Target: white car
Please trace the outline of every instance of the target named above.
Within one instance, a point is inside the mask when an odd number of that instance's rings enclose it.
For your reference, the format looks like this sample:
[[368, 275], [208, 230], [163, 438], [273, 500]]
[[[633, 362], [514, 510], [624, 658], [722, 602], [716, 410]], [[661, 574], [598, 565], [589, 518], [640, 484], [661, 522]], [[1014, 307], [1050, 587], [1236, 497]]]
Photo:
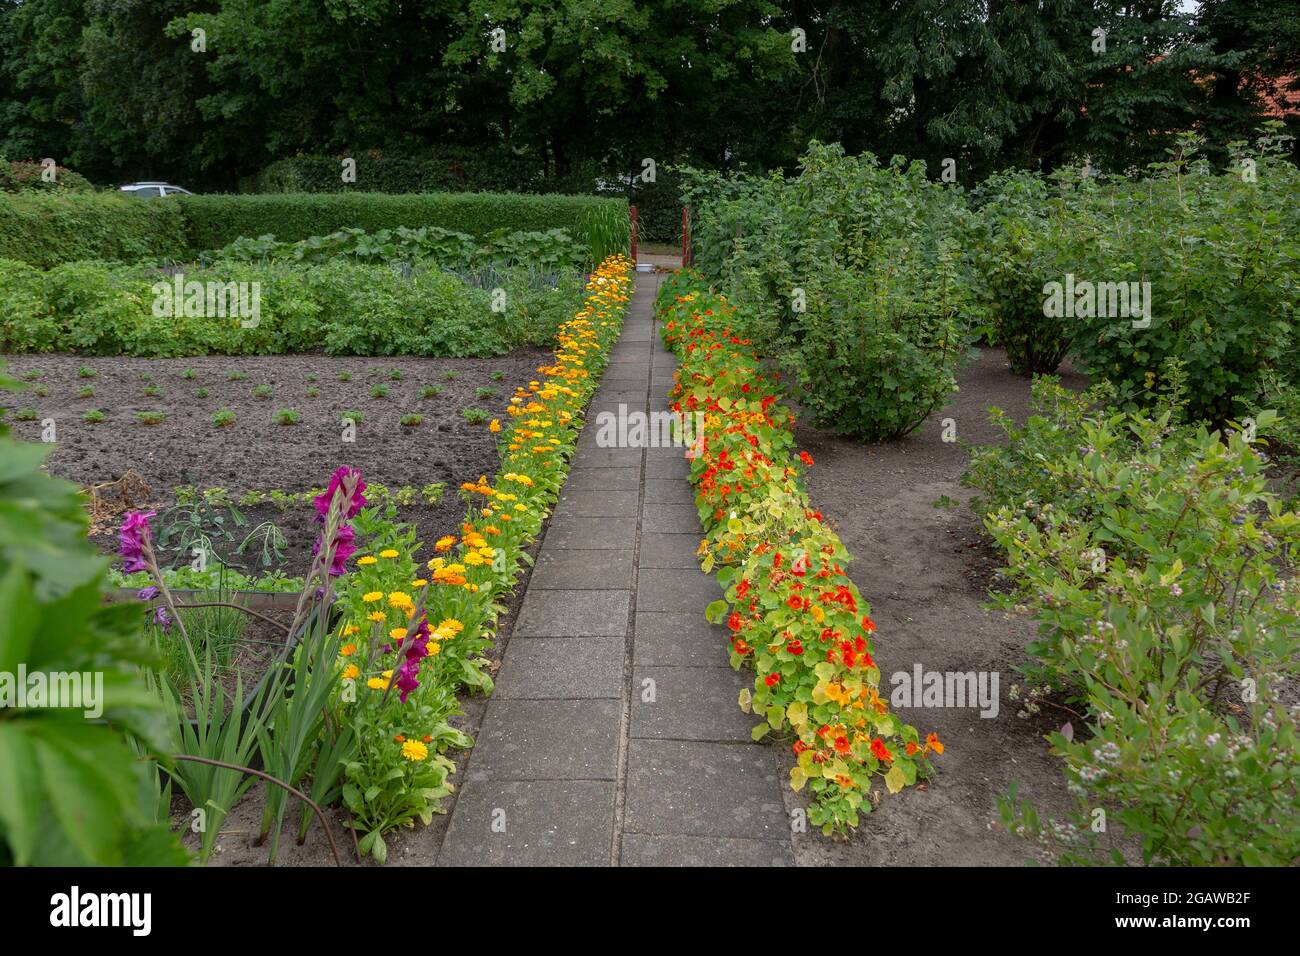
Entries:
[[137, 182], [123, 185], [117, 188], [119, 192], [141, 198], [154, 198], [171, 195], [194, 195], [191, 192], [178, 186], [163, 182]]

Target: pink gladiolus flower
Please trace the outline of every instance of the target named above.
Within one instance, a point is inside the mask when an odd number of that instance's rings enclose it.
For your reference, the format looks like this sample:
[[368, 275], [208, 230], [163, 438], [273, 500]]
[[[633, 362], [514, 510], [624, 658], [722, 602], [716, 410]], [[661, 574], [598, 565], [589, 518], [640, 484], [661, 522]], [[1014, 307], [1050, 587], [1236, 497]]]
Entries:
[[350, 500], [346, 503], [345, 519], [352, 519], [366, 503], [363, 493], [367, 486], [361, 478], [360, 472], [347, 466], [341, 466], [333, 475], [325, 493], [314, 498], [314, 503], [318, 516], [317, 520], [323, 523], [336, 493], [346, 479], [355, 475], [356, 481]]
[[[354, 529], [349, 525], [343, 525], [335, 532], [333, 553], [328, 575], [336, 577], [346, 573], [346, 563], [356, 550]], [[324, 536], [322, 532], [313, 549], [313, 556], [318, 555], [321, 549]]]
[[142, 512], [133, 510], [126, 515], [119, 532], [119, 554], [124, 558], [123, 567], [124, 572], [131, 573], [145, 570], [144, 547], [146, 541], [150, 540], [149, 519], [156, 515], [156, 511]]

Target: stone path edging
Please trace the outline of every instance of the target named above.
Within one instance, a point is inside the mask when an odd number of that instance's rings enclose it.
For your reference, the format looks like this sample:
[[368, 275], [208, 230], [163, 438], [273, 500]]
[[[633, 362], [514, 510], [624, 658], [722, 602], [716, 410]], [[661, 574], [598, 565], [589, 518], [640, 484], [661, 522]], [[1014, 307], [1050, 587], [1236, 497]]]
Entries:
[[652, 312], [659, 277], [641, 273], [601, 385], [593, 398], [570, 471], [544, 537], [475, 747], [470, 754], [438, 861], [440, 865], [787, 865], [794, 863], [778, 760], [772, 748], [751, 743], [751, 720], [738, 709], [737, 696], [750, 678], [728, 667], [725, 634], [703, 620], [703, 609], [720, 594], [714, 579], [699, 572], [695, 554], [701, 534], [682, 448], [598, 448], [596, 423], [601, 412], [664, 410], [676, 360], [661, 344]]

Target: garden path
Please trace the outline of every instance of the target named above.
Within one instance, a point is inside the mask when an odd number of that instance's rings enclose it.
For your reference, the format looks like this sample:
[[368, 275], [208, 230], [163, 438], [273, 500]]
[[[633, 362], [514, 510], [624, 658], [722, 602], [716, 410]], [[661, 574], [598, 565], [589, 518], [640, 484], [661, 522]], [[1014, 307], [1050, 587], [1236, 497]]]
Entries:
[[662, 345], [652, 310], [660, 276], [640, 272], [620, 338], [589, 411], [568, 478], [545, 534], [474, 750], [469, 754], [438, 865], [789, 865], [794, 860], [776, 750], [750, 742], [751, 720], [736, 706], [739, 692], [749, 679], [728, 667], [725, 630], [705, 623], [703, 608], [721, 595], [713, 578], [699, 571], [695, 553], [701, 534], [682, 448], [599, 447], [598, 417], [665, 409], [676, 360]]

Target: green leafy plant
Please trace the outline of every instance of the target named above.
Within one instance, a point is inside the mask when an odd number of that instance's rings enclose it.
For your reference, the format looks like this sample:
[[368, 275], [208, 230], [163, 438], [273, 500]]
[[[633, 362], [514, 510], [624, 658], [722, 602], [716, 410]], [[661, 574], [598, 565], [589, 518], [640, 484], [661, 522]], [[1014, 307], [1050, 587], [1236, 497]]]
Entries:
[[434, 385], [426, 385], [421, 388], [419, 395], [420, 399], [429, 399], [434, 398], [442, 393], [441, 387]]
[[400, 424], [404, 427], [415, 427], [420, 425], [424, 418], [418, 414], [406, 414], [401, 417]]
[[228, 427], [233, 425], [236, 420], [236, 416], [233, 410], [226, 408], [222, 408], [213, 413], [212, 420], [212, 424], [216, 427]]
[[105, 415], [100, 409], [88, 409], [82, 416], [82, 421], [89, 424], [96, 424], [104, 422], [106, 419]]
[[147, 426], [155, 426], [161, 424], [166, 418], [166, 413], [159, 411], [142, 411], [135, 414], [136, 420]]
[[272, 395], [273, 389], [269, 384], [263, 383], [254, 387], [252, 391], [253, 397], [262, 400], [269, 399]]
[[274, 421], [278, 424], [284, 426], [298, 425], [301, 420], [301, 416], [298, 411], [291, 409], [278, 409], [274, 416]]
[[462, 415], [468, 423], [475, 425], [482, 424], [488, 420], [488, 413], [481, 409], [471, 407], [462, 409]]

